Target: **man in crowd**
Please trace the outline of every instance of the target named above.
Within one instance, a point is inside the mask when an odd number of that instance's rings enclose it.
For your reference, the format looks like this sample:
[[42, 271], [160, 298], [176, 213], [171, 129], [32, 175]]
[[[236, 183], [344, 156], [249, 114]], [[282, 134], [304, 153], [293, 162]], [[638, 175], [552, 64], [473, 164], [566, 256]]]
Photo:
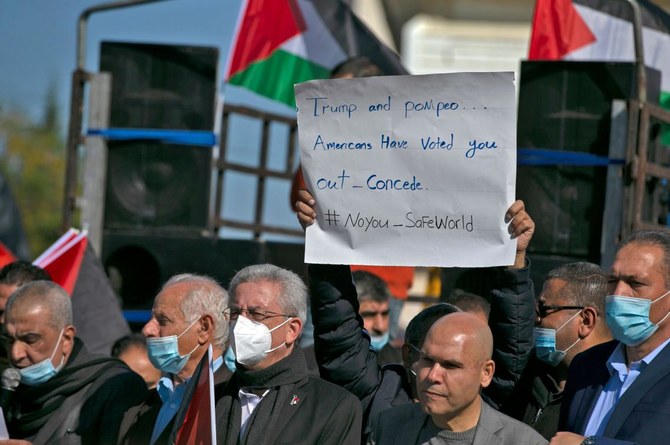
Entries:
[[670, 282], [670, 232], [664, 231], [637, 231], [621, 243], [609, 276], [608, 296], [605, 301], [606, 322], [615, 340], [591, 348], [574, 358], [569, 370], [559, 424], [560, 431], [551, 441], [552, 445], [582, 444], [615, 445], [633, 444], [652, 445], [667, 443], [670, 436], [670, 423], [668, 417], [670, 402], [670, 324], [667, 319], [670, 312], [669, 286]]
[[175, 416], [183, 400], [188, 381], [211, 344], [215, 384], [222, 384], [232, 375], [223, 362], [223, 352], [228, 336], [228, 323], [223, 312], [228, 305], [228, 294], [216, 281], [209, 277], [192, 274], [182, 274], [171, 277], [164, 285], [155, 299], [150, 320], [141, 331], [147, 339], [148, 356], [152, 364], [164, 373], [158, 382], [157, 391], [152, 392], [144, 403], [130, 410], [126, 415], [122, 428], [124, 444], [163, 444], [168, 442], [174, 425]]
[[129, 368], [141, 376], [145, 381], [149, 389], [155, 388], [162, 374], [149, 360], [146, 339], [142, 334], [133, 334], [123, 337], [115, 342], [112, 348], [111, 355], [127, 364]]
[[[349, 390], [361, 400], [364, 412], [364, 435], [370, 434], [370, 421], [381, 411], [412, 400], [410, 364], [415, 360], [415, 350], [421, 349], [426, 333], [436, 318], [432, 316], [421, 317], [422, 321], [408, 326], [402, 351], [404, 370], [392, 365], [381, 369], [374, 351], [370, 351], [368, 334], [362, 329], [362, 321], [358, 315], [358, 302], [348, 266], [310, 265], [309, 269], [311, 288], [312, 312], [315, 328], [315, 343], [317, 359], [322, 377]], [[511, 236], [517, 240], [517, 253], [514, 264], [508, 268], [495, 268], [497, 286], [490, 294], [492, 305], [490, 320], [496, 340], [493, 356], [500, 371], [486, 391], [485, 398], [492, 406], [497, 407], [504, 402], [520, 378], [532, 351], [532, 336], [534, 320], [535, 297], [525, 253], [534, 231], [534, 223], [526, 212], [522, 201], [515, 201], [505, 215]], [[303, 189], [297, 206], [299, 222], [305, 226], [312, 224], [316, 218], [315, 201], [310, 193]], [[452, 305], [441, 305], [437, 310], [440, 316], [455, 309]]]
[[0, 323], [4, 323], [4, 312], [5, 306], [11, 294], [19, 287], [29, 282], [41, 280], [47, 281], [51, 281], [51, 278], [45, 270], [26, 261], [20, 260], [8, 264], [0, 269]]
[[376, 422], [369, 443], [381, 445], [402, 444], [451, 443], [519, 445], [547, 444], [545, 440], [530, 427], [497, 411], [481, 400], [480, 391], [491, 383], [496, 366], [492, 359], [493, 343], [492, 334], [487, 324], [475, 315], [463, 312], [458, 312], [441, 317], [430, 329], [416, 362], [412, 364], [412, 369], [416, 374], [416, 388], [420, 404], [406, 404], [391, 408], [381, 413]]
[[236, 371], [216, 403], [217, 441], [218, 445], [291, 443], [352, 444], [360, 443], [361, 423], [361, 405], [356, 398], [343, 389], [309, 374], [303, 354], [297, 343], [307, 315], [307, 290], [301, 279], [294, 273], [269, 264], [245, 267], [232, 278], [229, 289], [232, 302], [229, 312], [232, 324], [232, 343], [236, 357]]
[[[29, 282], [41, 280], [47, 281], [51, 281], [49, 274], [43, 269], [26, 261], [20, 260], [8, 264], [0, 269], [0, 329], [4, 321], [4, 311], [6, 303], [13, 292], [19, 287]], [[9, 366], [8, 352], [5, 347], [5, 343], [0, 343], [0, 372]]]
[[371, 273], [360, 270], [352, 273], [354, 281], [359, 304], [359, 313], [363, 319], [365, 329], [370, 335], [371, 347], [377, 354], [381, 366], [392, 363], [400, 363], [402, 359], [400, 350], [390, 343], [389, 318], [389, 303], [391, 295], [387, 285], [382, 279]]
[[93, 355], [87, 352], [82, 342], [75, 336], [76, 330], [72, 324], [72, 310], [70, 298], [59, 285], [46, 281], [36, 281], [24, 285], [15, 291], [6, 303], [3, 333], [12, 366], [17, 367], [22, 378], [10, 405], [4, 410], [10, 437], [23, 440], [3, 442], [12, 444], [31, 443], [116, 444], [121, 421], [126, 410], [143, 399], [147, 390], [143, 380], [118, 360]]
[[557, 430], [561, 401], [570, 363], [577, 354], [596, 345], [612, 339], [604, 319], [607, 277], [598, 265], [585, 262], [577, 262], [563, 265], [550, 271], [545, 278], [544, 285], [537, 304], [537, 326], [535, 330], [536, 359], [532, 360], [509, 401], [503, 408], [504, 412], [533, 427], [548, 440], [554, 436]]

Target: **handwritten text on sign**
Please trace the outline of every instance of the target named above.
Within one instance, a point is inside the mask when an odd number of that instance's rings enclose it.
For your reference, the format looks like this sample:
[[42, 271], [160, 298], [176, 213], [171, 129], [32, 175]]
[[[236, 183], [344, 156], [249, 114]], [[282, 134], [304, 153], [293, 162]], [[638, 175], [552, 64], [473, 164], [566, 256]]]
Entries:
[[505, 212], [514, 200], [516, 171], [515, 92], [512, 73], [457, 73], [449, 74], [312, 81], [296, 85], [299, 134], [303, 170], [308, 186], [317, 200], [317, 223], [307, 229], [305, 262], [312, 263], [462, 267], [507, 265], [513, 263], [516, 242], [510, 239], [504, 219]]

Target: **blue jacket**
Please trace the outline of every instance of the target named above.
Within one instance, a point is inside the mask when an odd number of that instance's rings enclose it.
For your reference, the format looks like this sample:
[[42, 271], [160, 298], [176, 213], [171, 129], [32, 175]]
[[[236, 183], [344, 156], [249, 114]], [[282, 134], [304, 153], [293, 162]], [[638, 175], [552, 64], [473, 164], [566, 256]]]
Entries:
[[[670, 344], [658, 354], [647, 368], [642, 372], [619, 400], [602, 436], [597, 438], [598, 445], [656, 445], [670, 442]], [[615, 340], [593, 347], [576, 356], [571, 364], [565, 389], [559, 424], [559, 431], [568, 431], [583, 434], [595, 405], [602, 390], [611, 377], [606, 365], [607, 360], [619, 343]]]

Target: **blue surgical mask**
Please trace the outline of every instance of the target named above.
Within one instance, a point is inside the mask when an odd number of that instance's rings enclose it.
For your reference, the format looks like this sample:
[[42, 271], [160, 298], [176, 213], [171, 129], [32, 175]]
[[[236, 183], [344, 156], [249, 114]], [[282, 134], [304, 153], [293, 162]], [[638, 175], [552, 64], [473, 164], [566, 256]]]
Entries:
[[561, 363], [568, 351], [580, 340], [579, 338], [565, 350], [556, 350], [556, 335], [560, 330], [582, 312], [580, 311], [573, 316], [557, 329], [545, 328], [534, 328], [534, 335], [536, 351], [536, 355], [538, 359], [554, 367]]
[[624, 344], [630, 346], [635, 346], [645, 341], [657, 330], [659, 325], [670, 315], [670, 312], [663, 317], [659, 322], [655, 324], [651, 322], [649, 316], [651, 304], [659, 301], [670, 293], [669, 291], [652, 301], [647, 299], [615, 295], [610, 295], [606, 297], [606, 322], [614, 338]]
[[178, 339], [194, 325], [200, 319], [196, 319], [178, 336], [173, 335], [169, 336], [153, 338], [147, 338], [147, 346], [149, 361], [158, 369], [164, 372], [175, 374], [179, 373], [184, 367], [191, 355], [197, 348], [200, 344], [196, 344], [192, 351], [184, 355], [180, 355]]
[[371, 339], [370, 348], [378, 353], [389, 341], [390, 337], [390, 333], [387, 331], [386, 333], [378, 336], [374, 335], [371, 335], [370, 338]]
[[224, 360], [225, 364], [230, 371], [235, 372], [236, 370], [236, 365], [235, 361], [236, 361], [235, 355], [233, 349], [229, 346], [226, 351], [224, 355]]
[[21, 383], [30, 386], [36, 386], [46, 382], [55, 376], [62, 367], [63, 363], [64, 357], [61, 357], [61, 362], [57, 369], [54, 367], [52, 362], [61, 340], [63, 332], [61, 329], [58, 340], [50, 357], [38, 363], [19, 369], [21, 376]]

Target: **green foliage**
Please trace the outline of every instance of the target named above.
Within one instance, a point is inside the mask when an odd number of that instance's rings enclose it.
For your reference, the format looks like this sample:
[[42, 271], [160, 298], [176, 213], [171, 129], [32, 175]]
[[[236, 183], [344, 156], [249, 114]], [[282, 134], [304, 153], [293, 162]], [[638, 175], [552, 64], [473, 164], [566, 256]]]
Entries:
[[0, 107], [0, 171], [9, 183], [20, 210], [23, 224], [32, 255], [36, 257], [55, 241], [60, 234], [60, 230], [65, 170], [65, 145], [57, 129], [57, 117], [54, 104], [55, 96], [50, 94], [47, 99], [45, 118], [41, 124], [34, 124], [24, 115], [19, 112], [12, 112]]

